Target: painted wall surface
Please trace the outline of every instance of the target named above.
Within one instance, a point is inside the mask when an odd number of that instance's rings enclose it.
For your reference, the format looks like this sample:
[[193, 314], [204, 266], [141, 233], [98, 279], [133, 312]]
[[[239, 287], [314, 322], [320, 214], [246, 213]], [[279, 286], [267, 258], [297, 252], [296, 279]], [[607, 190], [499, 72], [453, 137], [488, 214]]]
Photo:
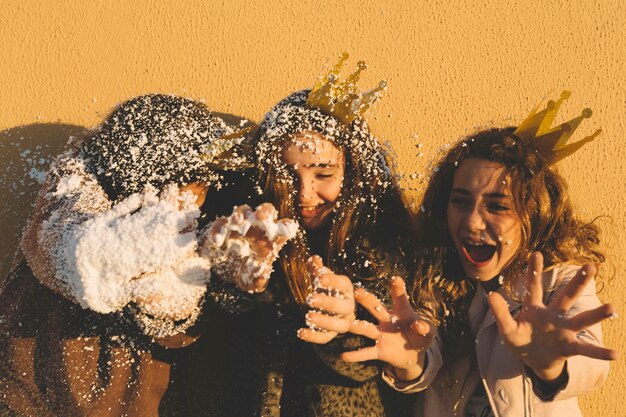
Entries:
[[[626, 129], [626, 6], [621, 0], [571, 1], [422, 1], [271, 1], [102, 1], [44, 1], [4, 0], [0, 6], [0, 155], [1, 271], [5, 274], [49, 156], [59, 151], [68, 137], [98, 123], [117, 102], [142, 93], [165, 92], [206, 99], [210, 108], [259, 121], [270, 107], [292, 91], [311, 86], [324, 65], [333, 61], [344, 50], [353, 54], [349, 66], [363, 58], [370, 66], [362, 78], [362, 86], [373, 86], [381, 79], [387, 79], [390, 89], [370, 117], [374, 131], [396, 149], [402, 172], [427, 174], [427, 164], [442, 146], [482, 126], [516, 124], [543, 96], [557, 97], [562, 89], [571, 89], [574, 94], [562, 110], [559, 122], [578, 115], [583, 107], [592, 107], [595, 116], [582, 126], [579, 138], [601, 126], [603, 134], [558, 168], [568, 181], [577, 211], [586, 219], [603, 216], [601, 223], [608, 262], [603, 274], [608, 281], [600, 296], [626, 313], [626, 240], [623, 236], [626, 220], [626, 143], [622, 134]], [[626, 377], [623, 359], [614, 364], [607, 384], [598, 392], [580, 399], [586, 416], [623, 416], [623, 381]], [[626, 354], [624, 318], [605, 324], [606, 343]], [[407, 179], [406, 185], [412, 198], [419, 198], [420, 181]]]

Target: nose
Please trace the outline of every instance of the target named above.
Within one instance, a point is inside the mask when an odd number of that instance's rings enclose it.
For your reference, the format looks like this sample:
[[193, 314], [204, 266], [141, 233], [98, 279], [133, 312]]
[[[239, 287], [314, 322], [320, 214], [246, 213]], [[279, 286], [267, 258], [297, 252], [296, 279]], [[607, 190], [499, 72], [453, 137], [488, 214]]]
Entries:
[[301, 201], [305, 201], [312, 199], [312, 198], [314, 194], [314, 186], [313, 181], [303, 179], [299, 181], [299, 189], [298, 196]]
[[484, 231], [486, 228], [486, 223], [484, 219], [483, 215], [479, 207], [476, 205], [470, 209], [467, 213], [465, 220], [466, 225], [470, 231]]

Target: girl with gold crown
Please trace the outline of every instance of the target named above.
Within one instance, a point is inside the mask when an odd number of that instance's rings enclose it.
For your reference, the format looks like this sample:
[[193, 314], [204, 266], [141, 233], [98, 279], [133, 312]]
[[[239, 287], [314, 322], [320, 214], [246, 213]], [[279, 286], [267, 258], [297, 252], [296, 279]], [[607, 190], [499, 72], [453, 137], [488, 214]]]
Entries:
[[552, 130], [550, 126], [560, 102], [550, 102], [546, 110], [533, 114], [517, 128], [484, 130], [462, 140], [450, 149], [437, 166], [424, 196], [423, 210], [418, 219], [418, 272], [411, 281], [412, 307], [402, 279], [395, 277], [391, 289], [394, 308], [388, 309], [370, 293], [359, 289], [355, 297], [380, 323], [355, 322], [350, 331], [376, 340], [375, 347], [344, 353], [342, 357], [350, 362], [377, 359], [389, 363], [384, 378], [400, 392], [420, 392], [416, 416], [581, 416], [576, 397], [598, 388], [607, 376], [609, 360], [616, 359], [616, 352], [603, 347], [600, 322], [613, 315], [613, 307], [599, 302], [594, 281], [596, 266], [605, 260], [598, 248], [599, 230], [595, 224], [581, 222], [574, 214], [564, 179], [549, 166], [568, 155], [598, 134], [570, 146], [565, 144], [574, 129], [590, 112]]
[[258, 367], [234, 378], [241, 382], [242, 392], [251, 392], [246, 386], [256, 379], [261, 387], [260, 397], [231, 395], [240, 403], [235, 405], [242, 416], [242, 406], [258, 400], [259, 407], [250, 411], [248, 415], [279, 416], [402, 416], [411, 410], [412, 399], [390, 390], [380, 379], [381, 366], [375, 363], [352, 364], [339, 360], [341, 351], [369, 345], [367, 338], [346, 334], [351, 322], [364, 313], [355, 309], [354, 285], [362, 285], [385, 299], [391, 274], [407, 271], [403, 254], [408, 216], [394, 182], [394, 178], [386, 159], [386, 152], [371, 133], [361, 114], [380, 96], [383, 87], [362, 95], [356, 89], [356, 80], [364, 65], [344, 82], [338, 79], [341, 63], [311, 90], [298, 91], [284, 99], [268, 112], [259, 129], [255, 146], [262, 199], [276, 205], [279, 216], [299, 219], [300, 228], [296, 237], [285, 245], [279, 258], [277, 271], [267, 283], [267, 291], [249, 297], [259, 299], [252, 316], [255, 341], [252, 345], [258, 352], [249, 353], [258, 357]]

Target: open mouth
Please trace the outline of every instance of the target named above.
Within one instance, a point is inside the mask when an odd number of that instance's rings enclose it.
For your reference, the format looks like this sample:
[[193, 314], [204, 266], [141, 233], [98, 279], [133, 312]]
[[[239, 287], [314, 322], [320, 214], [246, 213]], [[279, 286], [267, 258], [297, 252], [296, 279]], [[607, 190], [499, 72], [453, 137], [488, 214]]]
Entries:
[[496, 246], [494, 245], [486, 244], [481, 242], [465, 241], [462, 248], [464, 256], [469, 263], [477, 267], [481, 267], [486, 265], [491, 259], [494, 255], [496, 250]]

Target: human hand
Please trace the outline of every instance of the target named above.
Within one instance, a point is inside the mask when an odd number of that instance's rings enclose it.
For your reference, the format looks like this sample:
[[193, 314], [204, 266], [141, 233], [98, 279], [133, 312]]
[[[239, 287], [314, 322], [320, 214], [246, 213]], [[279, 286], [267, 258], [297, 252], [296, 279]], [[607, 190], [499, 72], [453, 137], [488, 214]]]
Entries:
[[521, 311], [515, 319], [511, 315], [506, 302], [500, 294], [493, 292], [488, 295], [488, 301], [496, 319], [502, 339], [521, 360], [534, 371], [539, 378], [546, 381], [552, 381], [562, 373], [567, 357], [580, 355], [603, 360], [613, 360], [617, 358], [617, 352], [613, 350], [579, 340], [576, 335], [583, 330], [612, 316], [614, 312], [613, 307], [609, 304], [581, 312], [571, 318], [565, 316], [575, 303], [597, 272], [592, 264], [585, 264], [553, 300], [546, 306], [543, 302], [543, 286], [542, 282], [543, 258], [542, 253], [536, 252], [531, 255], [526, 274], [527, 289]]
[[181, 195], [185, 192], [189, 192], [193, 194], [196, 198], [195, 203], [198, 207], [201, 207], [205, 200], [207, 194], [208, 188], [208, 184], [203, 182], [193, 182], [179, 187], [179, 191]]
[[307, 302], [311, 309], [306, 315], [306, 321], [308, 328], [300, 328], [297, 334], [299, 338], [307, 342], [318, 344], [326, 344], [339, 334], [347, 333], [351, 324], [355, 319], [355, 309], [354, 290], [351, 280], [346, 276], [334, 274], [330, 269], [324, 266], [321, 257], [314, 255], [307, 260], [307, 269], [313, 278], [314, 290], [307, 298]]
[[196, 204], [179, 205], [185, 199], [175, 185], [167, 185], [160, 194], [152, 187], [148, 187], [141, 193], [132, 194], [106, 211], [99, 213], [69, 231], [66, 236], [69, 241], [65, 246], [68, 251], [72, 250], [72, 256], [68, 256], [68, 268], [72, 273], [76, 298], [84, 308], [88, 308], [100, 313], [108, 313], [120, 310], [132, 300], [134, 281], [154, 272], [174, 267], [183, 259], [195, 256], [196, 242], [196, 220], [200, 213]]
[[350, 327], [350, 332], [370, 338], [377, 343], [373, 346], [364, 348], [354, 351], [342, 353], [341, 358], [348, 362], [360, 362], [370, 360], [381, 360], [392, 366], [397, 376], [403, 380], [412, 380], [418, 378], [424, 369], [425, 355], [426, 350], [432, 345], [436, 332], [436, 328], [433, 324], [417, 314], [411, 306], [407, 295], [404, 280], [399, 277], [393, 277], [391, 284], [391, 293], [393, 308], [390, 312], [374, 295], [363, 289], [356, 289], [355, 294], [356, 301], [360, 304], [377, 319], [378, 325], [362, 320], [355, 320]]
[[204, 257], [210, 259], [219, 273], [220, 278], [236, 284], [241, 290], [249, 292], [261, 292], [265, 290], [273, 269], [272, 265], [277, 258], [280, 250], [290, 238], [295, 237], [298, 227], [298, 223], [290, 219], [282, 219], [277, 221], [277, 210], [269, 203], [263, 203], [254, 210], [246, 205], [236, 207], [230, 217], [220, 217], [213, 222], [205, 233], [200, 252]]

